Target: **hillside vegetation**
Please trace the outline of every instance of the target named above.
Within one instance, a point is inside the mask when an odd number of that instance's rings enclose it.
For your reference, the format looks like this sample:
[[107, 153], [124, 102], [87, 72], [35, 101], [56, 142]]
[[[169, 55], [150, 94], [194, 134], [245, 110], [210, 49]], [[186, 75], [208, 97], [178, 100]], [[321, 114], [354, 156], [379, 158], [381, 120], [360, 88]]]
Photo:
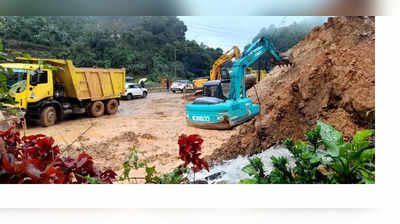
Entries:
[[176, 69], [176, 76], [184, 78], [193, 78], [208, 74], [214, 60], [222, 54], [222, 50], [210, 48], [202, 44], [185, 40], [186, 25], [176, 17], [35, 17], [4, 17], [0, 18], [0, 36], [6, 49], [20, 51], [28, 53], [34, 57], [73, 59], [75, 66], [92, 67], [118, 68], [123, 67], [127, 69], [127, 74], [137, 77], [147, 77], [156, 82], [167, 75], [173, 78]]
[[[37, 16], [19, 17], [1, 16], [0, 21], [0, 36], [6, 49], [10, 51], [18, 51], [30, 54], [34, 57], [72, 59], [76, 66], [85, 67], [126, 68], [128, 76], [139, 78], [146, 77], [153, 81], [158, 81], [162, 78], [169, 77], [170, 79], [181, 78], [192, 79], [208, 75], [213, 63], [223, 52], [220, 48], [211, 48], [203, 44], [184, 39], [188, 27], [178, 17], [153, 17], [149, 16], [113, 17], [78, 16], [74, 17], [53, 16], [47, 17]], [[285, 51], [291, 48], [307, 35], [316, 26], [322, 24], [326, 17], [312, 17], [300, 22], [284, 26], [271, 25], [267, 28], [262, 28], [258, 34], [253, 38], [253, 42], [262, 36], [267, 37], [276, 47], [280, 51]], [[264, 55], [254, 67], [270, 70], [273, 66], [269, 55]], [[224, 67], [231, 67], [233, 62], [228, 62]], [[266, 19], [265, 24], [269, 24]]]

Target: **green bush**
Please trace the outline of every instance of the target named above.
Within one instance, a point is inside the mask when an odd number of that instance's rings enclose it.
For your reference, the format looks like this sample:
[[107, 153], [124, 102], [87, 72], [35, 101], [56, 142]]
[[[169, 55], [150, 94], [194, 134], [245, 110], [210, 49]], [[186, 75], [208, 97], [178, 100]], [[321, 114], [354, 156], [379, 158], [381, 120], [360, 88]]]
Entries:
[[374, 134], [374, 130], [365, 130], [357, 132], [353, 137], [352, 141], [348, 143], [344, 143], [342, 134], [329, 125], [322, 122], [318, 121], [316, 127], [305, 134], [308, 143], [300, 141], [294, 142], [290, 139], [285, 140], [283, 143], [291, 152], [295, 161], [295, 167], [289, 168], [287, 158], [279, 158], [271, 157], [274, 169], [266, 176], [260, 158], [249, 159], [250, 164], [242, 168], [242, 171], [248, 174], [251, 178], [243, 179], [238, 183], [247, 184], [310, 184], [314, 183], [319, 184], [351, 184], [360, 183], [371, 184], [375, 183], [375, 165], [374, 161], [375, 149], [371, 147], [371, 142], [367, 139]]

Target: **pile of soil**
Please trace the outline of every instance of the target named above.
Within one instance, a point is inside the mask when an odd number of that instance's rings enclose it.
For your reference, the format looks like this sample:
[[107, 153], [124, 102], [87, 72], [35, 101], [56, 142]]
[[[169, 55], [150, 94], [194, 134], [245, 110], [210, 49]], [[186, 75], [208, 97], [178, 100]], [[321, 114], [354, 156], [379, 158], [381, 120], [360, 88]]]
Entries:
[[287, 138], [291, 138], [295, 140], [304, 140], [304, 135], [307, 131], [315, 126], [317, 119], [330, 124], [343, 133], [344, 137], [348, 139], [358, 130], [374, 128], [375, 124], [374, 113], [365, 113], [375, 107], [375, 21], [373, 17], [337, 17], [329, 18], [328, 22], [321, 26], [313, 29], [311, 33], [290, 50], [295, 66], [283, 68], [276, 67], [268, 76], [247, 92], [252, 101], [260, 104], [260, 115], [254, 119], [240, 126], [236, 127], [235, 134], [209, 157], [216, 161], [235, 158], [239, 155], [249, 155], [257, 153]]

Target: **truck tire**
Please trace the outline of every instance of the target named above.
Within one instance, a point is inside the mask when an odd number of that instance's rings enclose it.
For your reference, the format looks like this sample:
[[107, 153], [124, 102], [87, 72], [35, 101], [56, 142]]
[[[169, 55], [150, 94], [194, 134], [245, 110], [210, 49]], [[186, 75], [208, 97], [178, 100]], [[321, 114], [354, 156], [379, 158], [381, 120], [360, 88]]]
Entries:
[[98, 117], [103, 115], [104, 113], [105, 107], [103, 102], [101, 101], [96, 101], [92, 103], [90, 107], [90, 114], [94, 117]]
[[142, 98], [146, 98], [147, 94], [147, 92], [145, 91], [143, 91], [142, 96]]
[[118, 110], [118, 101], [115, 99], [111, 99], [107, 101], [106, 106], [106, 113], [111, 115], [115, 114]]
[[49, 106], [42, 109], [40, 116], [40, 124], [44, 127], [46, 127], [51, 126], [55, 124], [57, 120], [57, 115], [56, 110], [53, 106]]

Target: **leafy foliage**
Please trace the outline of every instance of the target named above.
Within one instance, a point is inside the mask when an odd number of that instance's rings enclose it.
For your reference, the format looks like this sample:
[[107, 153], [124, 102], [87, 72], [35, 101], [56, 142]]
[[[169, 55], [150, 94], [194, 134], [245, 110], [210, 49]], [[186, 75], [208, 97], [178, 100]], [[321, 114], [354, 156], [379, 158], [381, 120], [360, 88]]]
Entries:
[[187, 168], [188, 164], [192, 164], [192, 169], [194, 172], [198, 172], [204, 168], [208, 171], [209, 171], [208, 163], [203, 159], [200, 158], [201, 152], [201, 145], [203, 141], [203, 139], [198, 135], [193, 135], [187, 136], [183, 134], [179, 138], [178, 142], [179, 146], [179, 153], [180, 159], [184, 161], [183, 168]]
[[367, 183], [374, 183], [375, 171], [375, 166], [373, 161], [375, 152], [375, 148], [369, 148], [370, 142], [366, 139], [370, 136], [375, 132], [372, 130], [365, 130], [356, 133], [353, 138], [353, 142], [342, 146], [339, 150], [339, 154], [337, 157], [333, 157], [333, 163], [329, 165], [334, 171], [333, 178], [335, 182], [342, 183], [352, 183], [356, 182]]
[[[0, 64], [0, 107], [1, 107], [3, 103], [14, 103], [14, 101], [13, 97], [10, 96], [8, 87], [7, 86], [7, 81], [10, 75], [13, 75], [13, 72], [9, 69], [3, 68]], [[3, 52], [3, 46], [2, 39], [0, 39], [0, 63], [4, 62], [8, 62], [12, 60], [9, 55]]]
[[[197, 135], [187, 136], [183, 135], [179, 138], [180, 148], [184, 151], [182, 159], [186, 163], [174, 169], [172, 172], [159, 176], [156, 175], [156, 166], [148, 166], [148, 161], [140, 159], [138, 152], [133, 147], [127, 158], [123, 165], [124, 170], [122, 174], [117, 180], [117, 174], [113, 171], [109, 169], [101, 172], [95, 167], [92, 157], [86, 154], [80, 154], [77, 158], [67, 157], [60, 157], [60, 151], [58, 146], [54, 144], [54, 139], [41, 134], [21, 137], [19, 132], [15, 130], [15, 126], [5, 131], [0, 131], [0, 183], [20, 183], [47, 184], [51, 183], [60, 184], [65, 184], [69, 183], [78, 184], [88, 183], [91, 184], [112, 183], [115, 181], [122, 181], [134, 179], [144, 179], [146, 183], [155, 184], [176, 184], [189, 183], [189, 179], [183, 175], [189, 171], [188, 165], [192, 163], [192, 171], [197, 172], [204, 168], [209, 169], [206, 161], [200, 158], [201, 144], [203, 140]], [[130, 177], [131, 170], [138, 170], [143, 168], [147, 176], [143, 177]], [[190, 153], [186, 156], [186, 149]]]
[[[183, 176], [183, 173], [186, 172], [186, 169], [176, 168], [170, 173], [165, 174], [161, 176], [156, 175], [156, 166], [149, 166], [147, 160], [141, 160], [139, 156], [140, 152], [139, 154], [136, 150], [134, 146], [128, 156], [127, 160], [126, 160], [123, 165], [124, 170], [122, 176], [120, 176], [119, 181], [124, 181], [128, 180], [129, 181], [133, 179], [136, 181], [138, 179], [144, 179], [146, 184], [176, 184], [187, 183], [188, 179]], [[130, 174], [132, 169], [137, 171], [140, 169], [144, 169], [146, 176], [144, 177], [131, 177]]]
[[259, 158], [250, 159], [250, 164], [244, 167], [242, 171], [248, 174], [251, 178], [241, 180], [239, 183], [250, 184], [258, 183], [287, 184], [335, 183], [347, 184], [356, 183], [363, 183], [370, 184], [375, 182], [375, 168], [374, 161], [375, 149], [370, 147], [371, 143], [367, 139], [374, 134], [374, 130], [365, 130], [357, 132], [353, 137], [352, 142], [345, 144], [341, 133], [336, 130], [331, 126], [319, 121], [318, 120], [316, 128], [311, 130], [305, 134], [309, 144], [299, 141], [295, 143], [289, 138], [282, 143], [291, 151], [295, 160], [295, 167], [289, 168], [287, 158], [279, 158], [271, 157], [274, 169], [266, 176], [262, 163]]
[[176, 71], [176, 77], [193, 78], [208, 75], [212, 62], [222, 54], [222, 49], [214, 49], [195, 42], [185, 40], [185, 33], [187, 29], [184, 23], [176, 17], [161, 16], [157, 17], [146, 16], [124, 17], [113, 16], [107, 17], [86, 16], [76, 17], [52, 16], [48, 17], [38, 16], [27, 16], [23, 17], [3, 16], [0, 20], [3, 24], [0, 28], [0, 35], [3, 39], [5, 48], [24, 51], [35, 57], [44, 58], [59, 58], [72, 59], [75, 65], [83, 67], [111, 67], [116, 68], [125, 67], [128, 75], [136, 77], [146, 77], [154, 81], [167, 76], [173, 79]]
[[[148, 166], [149, 161], [140, 159], [139, 154], [133, 147], [132, 149], [123, 165], [124, 169], [123, 175], [119, 179], [120, 181], [131, 180], [144, 179], [146, 184], [176, 184], [189, 183], [189, 179], [183, 175], [188, 172], [190, 163], [192, 165], [191, 168], [193, 172], [197, 172], [205, 168], [208, 172], [208, 165], [205, 160], [200, 158], [201, 152], [201, 146], [203, 139], [198, 135], [193, 135], [187, 136], [183, 134], [179, 138], [178, 142], [179, 146], [179, 154], [180, 158], [184, 163], [169, 173], [165, 174], [161, 176], [157, 176], [156, 171], [156, 166]], [[146, 176], [144, 177], [131, 177], [130, 173], [133, 169], [137, 171], [140, 169], [144, 169]]]
[[111, 170], [107, 170], [103, 172], [97, 170], [91, 157], [86, 154], [81, 154], [75, 158], [59, 156], [60, 152], [58, 146], [54, 146], [54, 139], [50, 137], [41, 134], [29, 136], [20, 137], [20, 133], [12, 127], [6, 131], [0, 131], [0, 183], [6, 183], [11, 184], [15, 183], [52, 184], [62, 184], [73, 183], [77, 184], [88, 183], [112, 183], [116, 176], [115, 172]]
[[264, 173], [264, 165], [261, 161], [260, 158], [255, 158], [253, 159], [249, 159], [250, 164], [242, 168], [242, 170], [251, 176], [255, 176], [251, 179], [246, 179], [240, 180], [240, 182], [238, 183], [247, 184], [261, 184], [266, 183], [265, 179], [266, 175]]

